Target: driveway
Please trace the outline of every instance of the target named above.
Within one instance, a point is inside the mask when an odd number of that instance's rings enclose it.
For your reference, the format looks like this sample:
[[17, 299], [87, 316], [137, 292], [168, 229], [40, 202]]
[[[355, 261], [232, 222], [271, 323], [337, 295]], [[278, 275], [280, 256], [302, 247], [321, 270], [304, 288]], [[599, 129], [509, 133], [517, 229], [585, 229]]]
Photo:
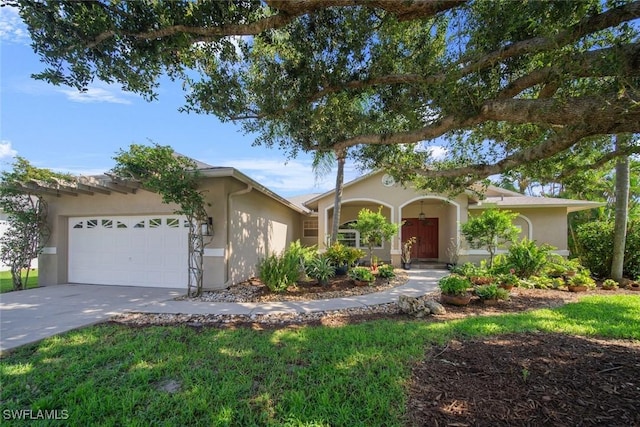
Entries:
[[107, 320], [114, 315], [129, 311], [139, 310], [150, 304], [157, 304], [185, 294], [186, 289], [178, 289], [66, 284], [64, 285], [55, 285], [22, 291], [0, 294], [0, 353], [25, 344], [38, 341], [50, 336]]

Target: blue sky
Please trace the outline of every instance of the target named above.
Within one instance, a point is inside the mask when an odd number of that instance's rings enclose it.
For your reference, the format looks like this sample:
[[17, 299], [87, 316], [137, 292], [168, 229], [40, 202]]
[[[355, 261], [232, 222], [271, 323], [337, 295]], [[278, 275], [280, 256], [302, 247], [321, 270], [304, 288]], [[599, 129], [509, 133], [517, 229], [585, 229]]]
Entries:
[[[22, 156], [36, 166], [81, 175], [104, 173], [112, 167], [114, 154], [132, 143], [155, 143], [171, 146], [178, 152], [216, 166], [233, 166], [282, 196], [326, 191], [333, 188], [335, 178], [333, 173], [316, 184], [309, 155], [287, 161], [284, 151], [251, 146], [255, 138], [240, 132], [240, 126], [232, 123], [221, 123], [213, 116], [178, 113], [178, 108], [184, 104], [184, 95], [179, 82], [163, 81], [159, 90], [159, 101], [147, 102], [139, 96], [121, 91], [119, 86], [96, 82], [85, 95], [71, 88], [54, 86], [32, 79], [29, 75], [43, 70], [44, 66], [31, 48], [28, 34], [15, 9], [3, 6], [0, 10], [0, 169], [9, 169], [14, 155]], [[347, 164], [346, 181], [351, 180], [360, 174], [352, 164]]]

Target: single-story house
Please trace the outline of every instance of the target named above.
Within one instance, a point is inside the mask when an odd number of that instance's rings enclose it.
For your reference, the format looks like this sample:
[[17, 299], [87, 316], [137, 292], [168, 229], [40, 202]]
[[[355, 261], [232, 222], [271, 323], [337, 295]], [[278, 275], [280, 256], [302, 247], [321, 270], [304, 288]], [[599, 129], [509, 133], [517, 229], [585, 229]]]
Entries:
[[[48, 200], [51, 236], [39, 259], [39, 280], [42, 285], [74, 283], [185, 288], [187, 283], [188, 237], [185, 219], [173, 213], [177, 207], [162, 203], [161, 197], [134, 184], [104, 175], [81, 179], [76, 187], [38, 188]], [[448, 263], [456, 255], [460, 262], [478, 260], [487, 255], [484, 251], [468, 249], [460, 235], [461, 224], [488, 207], [506, 208], [519, 213], [517, 222], [523, 236], [555, 246], [560, 254], [567, 255], [567, 212], [598, 207], [599, 203], [585, 201], [532, 197], [493, 187], [488, 188], [483, 200], [468, 192], [451, 199], [443, 195], [426, 193], [403, 187], [382, 171], [375, 171], [344, 185], [340, 232], [345, 244], [360, 246], [358, 232], [349, 227], [362, 208], [379, 209], [390, 221], [401, 225], [401, 234], [374, 250], [379, 259], [400, 265], [401, 242], [411, 237], [417, 237], [413, 258]], [[291, 241], [300, 240], [303, 245], [316, 245], [322, 251], [331, 229], [334, 198], [332, 192], [285, 199], [234, 168], [211, 166], [199, 162], [202, 190], [208, 203], [207, 210], [211, 226], [204, 252], [204, 289], [219, 289], [257, 275], [259, 261], [269, 254], [283, 251]]]

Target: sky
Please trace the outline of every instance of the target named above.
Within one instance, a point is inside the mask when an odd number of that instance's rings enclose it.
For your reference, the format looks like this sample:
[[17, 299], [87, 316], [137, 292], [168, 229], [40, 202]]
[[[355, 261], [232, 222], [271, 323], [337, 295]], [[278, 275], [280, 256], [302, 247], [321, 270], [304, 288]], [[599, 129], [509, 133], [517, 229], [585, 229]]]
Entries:
[[[9, 170], [16, 154], [26, 159], [34, 166], [77, 175], [102, 174], [114, 166], [113, 156], [120, 150], [128, 148], [131, 143], [169, 145], [177, 152], [215, 166], [229, 166], [234, 167], [283, 197], [301, 194], [328, 191], [334, 187], [335, 173], [331, 173], [317, 183], [311, 167], [311, 159], [309, 155], [287, 161], [285, 151], [252, 146], [255, 136], [243, 135], [239, 124], [220, 122], [215, 116], [180, 113], [177, 109], [184, 105], [184, 93], [179, 82], [161, 81], [158, 100], [149, 102], [134, 94], [124, 92], [116, 85], [95, 82], [84, 95], [72, 88], [50, 85], [45, 82], [32, 79], [31, 74], [42, 71], [45, 67], [31, 48], [28, 32], [14, 8], [3, 6], [0, 10], [0, 169]], [[362, 174], [352, 162], [345, 167], [345, 182], [352, 180]]]

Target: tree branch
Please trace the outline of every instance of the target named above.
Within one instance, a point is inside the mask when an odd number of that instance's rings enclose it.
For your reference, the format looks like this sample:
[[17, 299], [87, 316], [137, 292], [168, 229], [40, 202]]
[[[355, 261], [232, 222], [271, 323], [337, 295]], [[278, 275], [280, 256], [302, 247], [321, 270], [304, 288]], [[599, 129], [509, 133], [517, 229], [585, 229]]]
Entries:
[[575, 166], [570, 169], [563, 172], [554, 179], [556, 181], [561, 181], [578, 172], [588, 170], [597, 169], [614, 159], [621, 156], [629, 156], [635, 154], [640, 154], [640, 146], [631, 146], [615, 150], [604, 155], [594, 162], [580, 166]]

